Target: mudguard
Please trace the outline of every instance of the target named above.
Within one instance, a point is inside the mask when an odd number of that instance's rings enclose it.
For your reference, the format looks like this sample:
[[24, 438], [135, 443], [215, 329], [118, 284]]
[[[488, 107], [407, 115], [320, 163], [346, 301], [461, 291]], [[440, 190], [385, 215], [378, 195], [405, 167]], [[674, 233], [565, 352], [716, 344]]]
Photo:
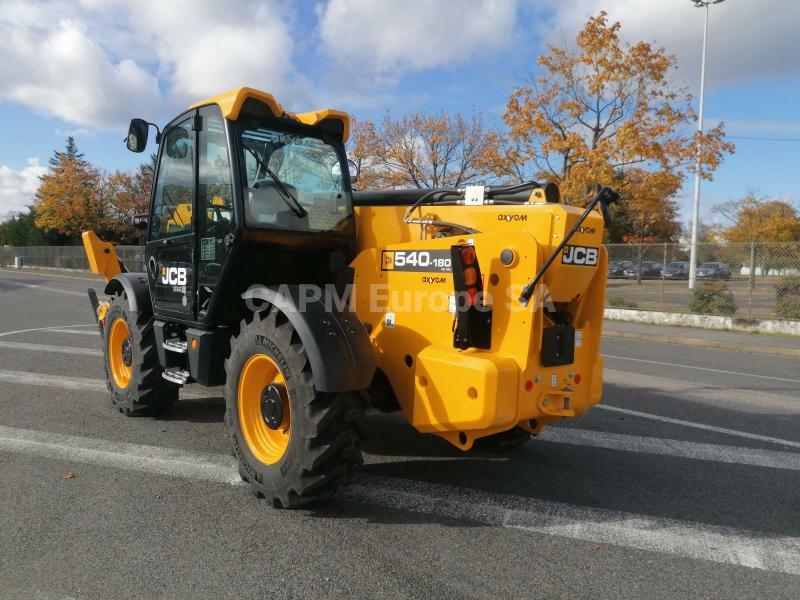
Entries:
[[364, 390], [371, 383], [377, 364], [369, 334], [355, 313], [346, 308], [341, 309], [333, 303], [327, 307], [323, 301], [304, 296], [298, 286], [284, 285], [277, 287], [254, 286], [241, 296], [246, 300], [256, 299], [270, 303], [283, 312], [297, 332], [309, 358], [317, 391], [338, 392]]
[[124, 291], [128, 298], [129, 305], [131, 310], [137, 312], [148, 312], [152, 313], [152, 304], [148, 284], [148, 279], [146, 273], [120, 273], [109, 280], [104, 290], [106, 294], [111, 295], [118, 294]]

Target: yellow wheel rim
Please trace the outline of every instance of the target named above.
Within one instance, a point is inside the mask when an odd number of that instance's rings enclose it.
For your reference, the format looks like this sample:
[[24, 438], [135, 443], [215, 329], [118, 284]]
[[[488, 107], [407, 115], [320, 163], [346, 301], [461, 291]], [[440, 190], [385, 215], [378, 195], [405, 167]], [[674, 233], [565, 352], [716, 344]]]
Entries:
[[108, 348], [108, 352], [111, 374], [117, 386], [122, 389], [126, 388], [130, 384], [132, 369], [132, 345], [131, 334], [126, 322], [121, 317], [113, 321], [109, 335]]
[[291, 431], [290, 424], [290, 409], [284, 377], [279, 367], [271, 358], [264, 354], [255, 354], [247, 360], [240, 374], [237, 399], [240, 426], [247, 446], [256, 458], [264, 464], [273, 464], [279, 461], [285, 453], [289, 443]]

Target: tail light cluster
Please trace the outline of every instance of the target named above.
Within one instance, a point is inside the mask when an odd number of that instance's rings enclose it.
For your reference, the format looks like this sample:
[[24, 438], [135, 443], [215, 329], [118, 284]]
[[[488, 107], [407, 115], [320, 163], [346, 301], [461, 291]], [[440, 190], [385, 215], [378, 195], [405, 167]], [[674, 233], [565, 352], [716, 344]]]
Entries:
[[454, 324], [454, 347], [464, 349], [472, 347], [483, 349], [490, 349], [491, 343], [492, 310], [483, 303], [483, 282], [475, 248], [470, 244], [459, 244], [451, 247], [452, 268], [454, 284], [456, 317]]

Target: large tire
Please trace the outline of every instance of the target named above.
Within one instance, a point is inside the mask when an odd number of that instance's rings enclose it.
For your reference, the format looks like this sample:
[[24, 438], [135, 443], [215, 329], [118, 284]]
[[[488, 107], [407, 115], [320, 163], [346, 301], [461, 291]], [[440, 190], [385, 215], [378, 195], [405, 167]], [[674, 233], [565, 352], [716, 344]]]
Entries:
[[226, 373], [225, 397], [227, 422], [242, 479], [249, 483], [253, 495], [267, 498], [277, 508], [297, 508], [332, 497], [338, 487], [349, 482], [352, 471], [362, 463], [360, 443], [364, 433], [363, 402], [359, 393], [324, 393], [316, 390], [308, 357], [296, 332], [284, 314], [274, 307], [270, 306], [255, 314], [252, 322], [242, 321], [239, 334], [231, 340], [231, 353], [225, 363]]
[[161, 378], [162, 371], [157, 354], [152, 314], [131, 311], [125, 293], [113, 299], [106, 314], [103, 344], [106, 375], [108, 388], [111, 392], [113, 404], [123, 413], [128, 416], [141, 416], [158, 414], [169, 409], [172, 403], [178, 399], [178, 386]]

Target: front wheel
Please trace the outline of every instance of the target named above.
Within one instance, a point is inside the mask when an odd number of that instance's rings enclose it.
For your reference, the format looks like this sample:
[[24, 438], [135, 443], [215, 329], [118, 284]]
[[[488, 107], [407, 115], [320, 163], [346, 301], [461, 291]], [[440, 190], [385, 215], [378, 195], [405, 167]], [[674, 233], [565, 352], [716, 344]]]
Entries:
[[255, 313], [252, 322], [243, 321], [238, 335], [231, 342], [231, 352], [226, 364], [226, 419], [242, 479], [248, 482], [254, 495], [268, 498], [276, 507], [294, 508], [323, 500], [333, 495], [338, 487], [348, 482], [353, 469], [362, 462], [360, 443], [363, 436], [363, 408], [360, 397], [354, 393], [329, 393], [317, 391], [307, 355], [297, 334], [285, 314], [273, 307]]
[[162, 369], [158, 361], [152, 314], [131, 311], [128, 303], [127, 296], [123, 293], [112, 300], [105, 319], [104, 352], [107, 385], [111, 393], [113, 403], [120, 411], [129, 416], [153, 415], [168, 410], [172, 403], [178, 399], [178, 386], [161, 378]]

